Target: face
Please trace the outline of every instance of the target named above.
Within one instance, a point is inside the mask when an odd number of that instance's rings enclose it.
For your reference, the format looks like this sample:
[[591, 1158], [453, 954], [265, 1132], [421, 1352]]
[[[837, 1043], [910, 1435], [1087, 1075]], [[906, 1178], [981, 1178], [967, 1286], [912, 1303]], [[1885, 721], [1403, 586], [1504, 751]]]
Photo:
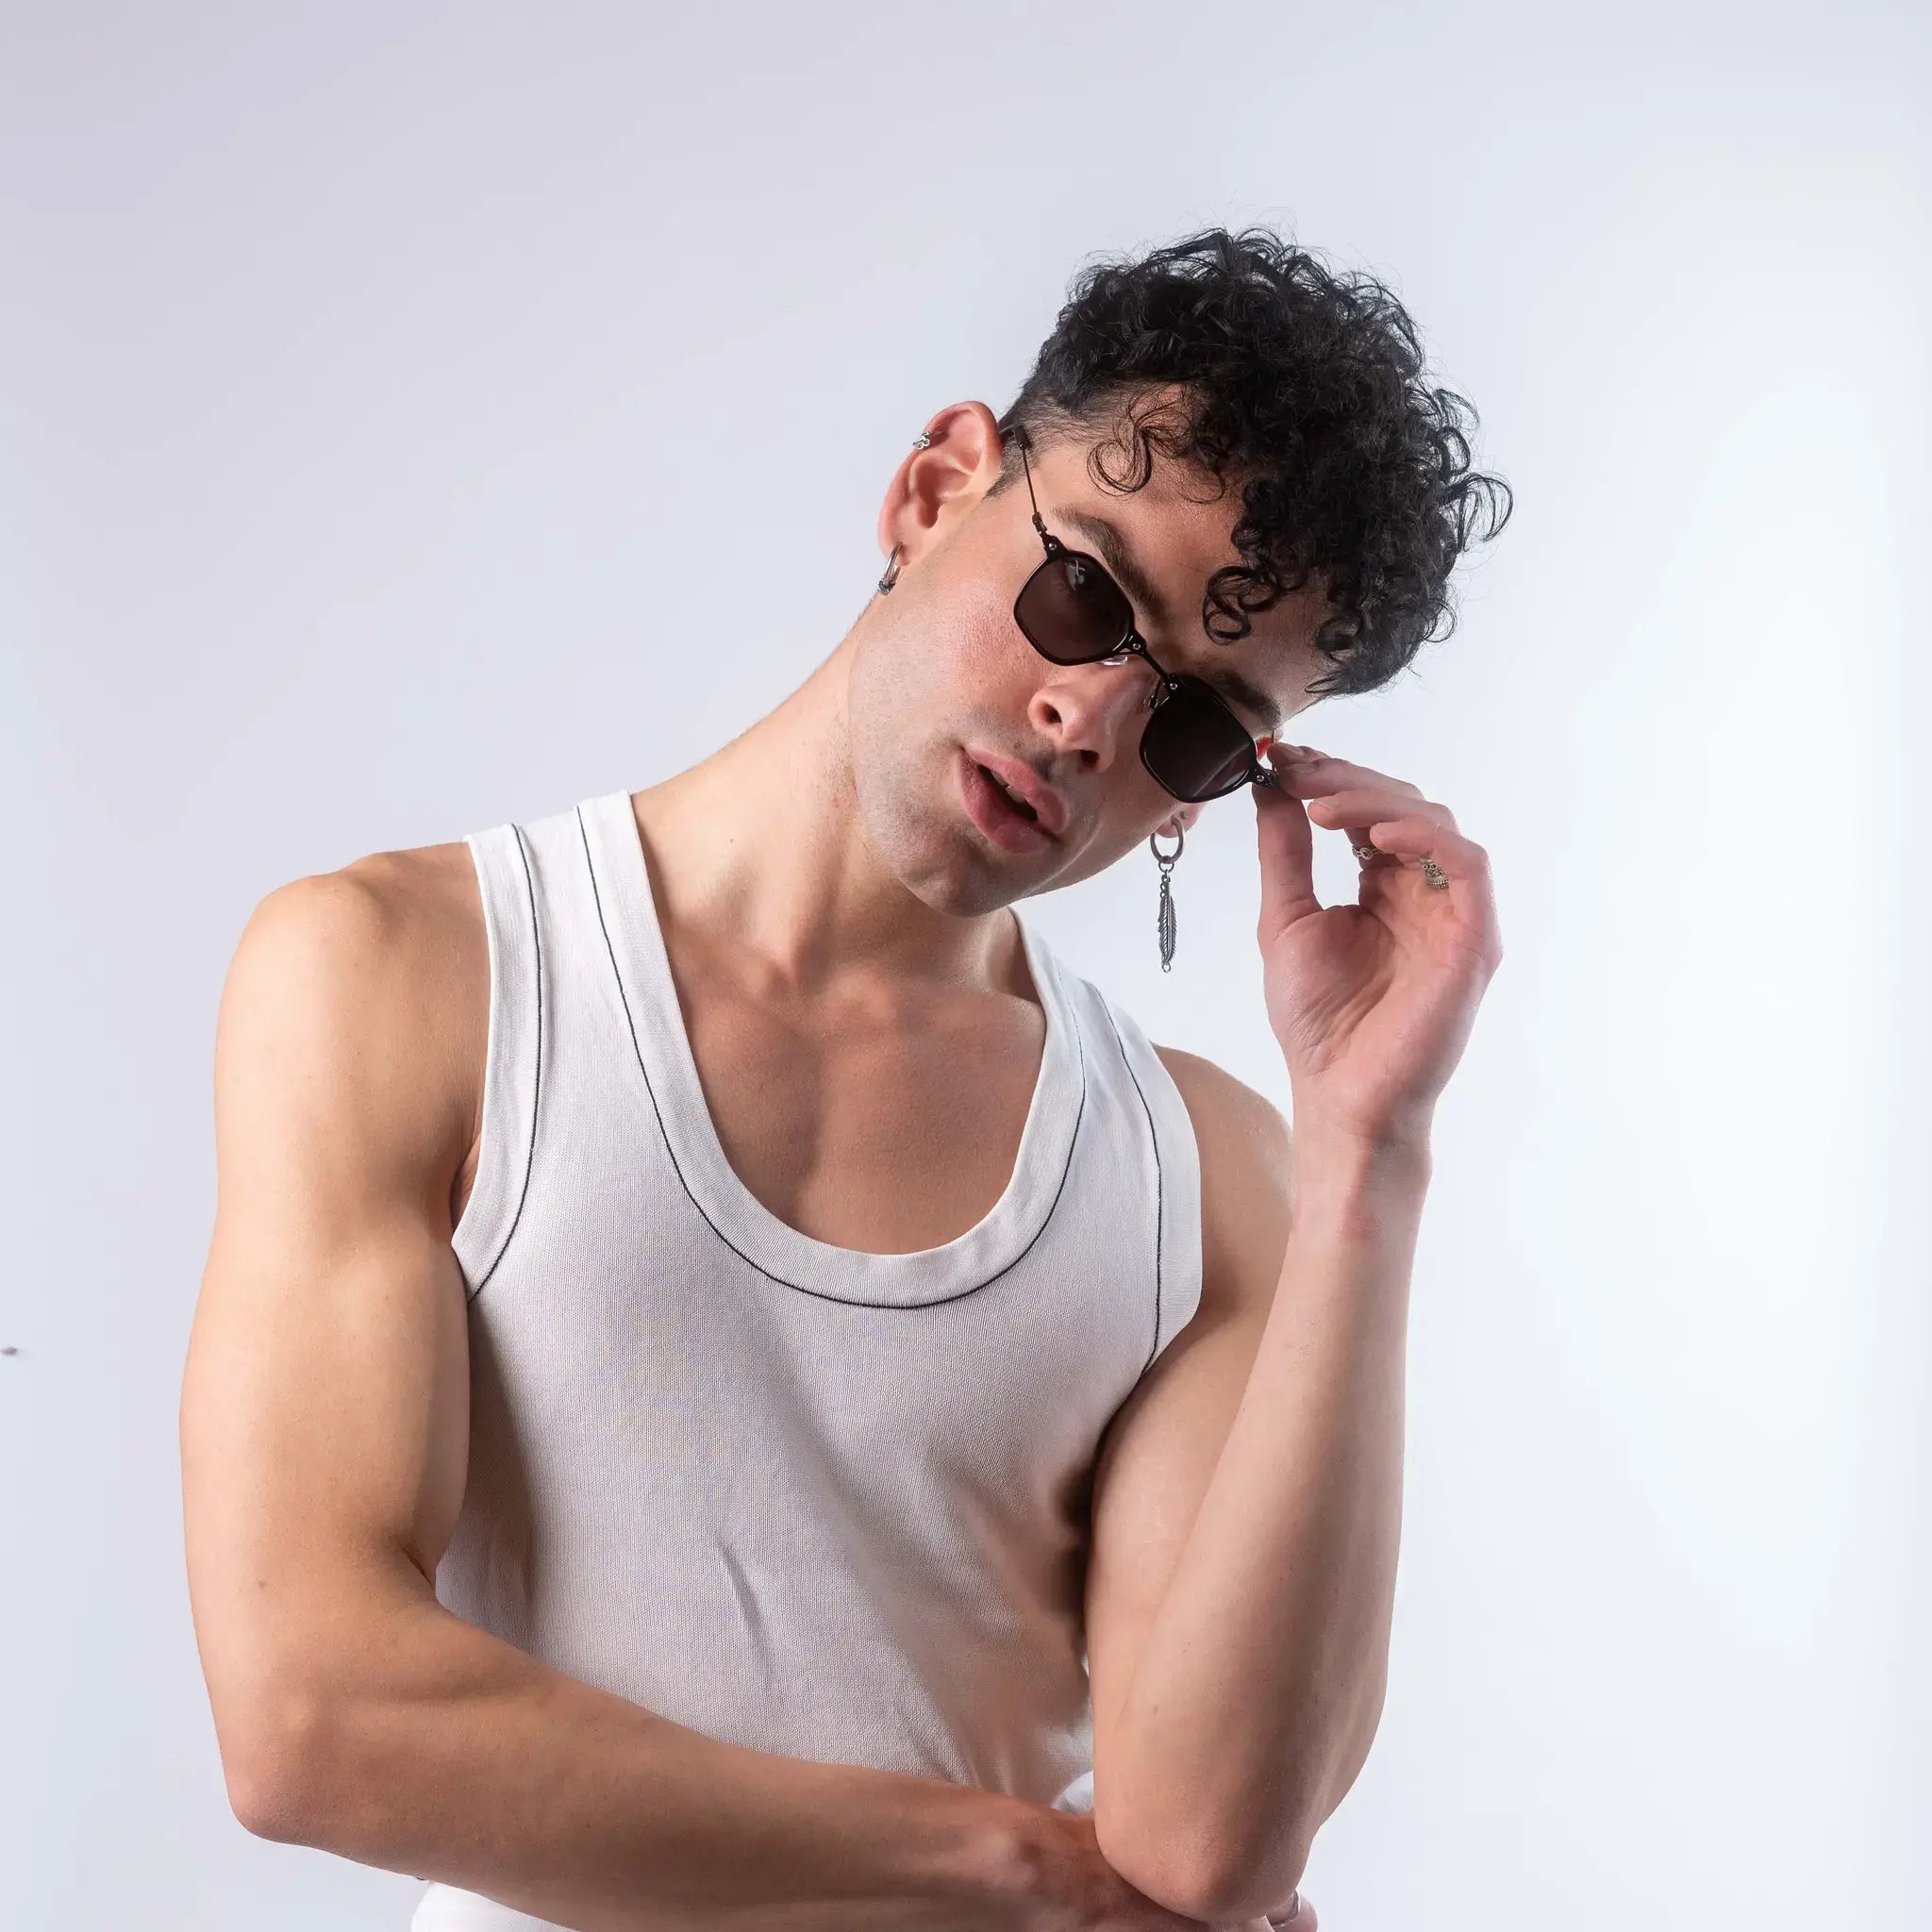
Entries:
[[[875, 848], [913, 892], [936, 908], [972, 915], [1092, 875], [1177, 821], [1184, 828], [1213, 807], [1246, 806], [1240, 791], [1201, 805], [1175, 800], [1143, 767], [1139, 747], [1157, 677], [1143, 658], [1059, 666], [1038, 653], [1013, 620], [1014, 597], [1045, 556], [1024, 482], [987, 497], [1000, 472], [1000, 437], [984, 405], [960, 404], [928, 425], [935, 441], [902, 464], [880, 517], [884, 550], [899, 542], [900, 574], [891, 595], [875, 595], [856, 627], [848, 693], [851, 754], [859, 808]], [[1153, 476], [1140, 491], [1113, 492], [1090, 476], [1084, 440], [1030, 450], [1034, 491], [1049, 532], [1105, 563], [1134, 604], [1136, 627], [1161, 666], [1214, 682], [1259, 748], [1309, 700], [1306, 685], [1326, 668], [1312, 642], [1327, 607], [1316, 584], [1251, 617], [1251, 635], [1229, 645], [1208, 637], [1201, 625], [1205, 588], [1211, 572], [1241, 560], [1229, 539], [1241, 507], [1238, 488], [1208, 501], [1214, 480], [1156, 458]], [[1036, 824], [1017, 814], [980, 768], [994, 763], [1050, 791]], [[1233, 673], [1253, 689], [1231, 692], [1224, 682]]]

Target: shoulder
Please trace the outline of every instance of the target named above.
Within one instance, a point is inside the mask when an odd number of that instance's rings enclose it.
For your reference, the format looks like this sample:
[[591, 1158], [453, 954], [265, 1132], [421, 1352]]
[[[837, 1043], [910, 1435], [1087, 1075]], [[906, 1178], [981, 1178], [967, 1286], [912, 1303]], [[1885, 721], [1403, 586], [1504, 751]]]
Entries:
[[1179, 1090], [1194, 1130], [1199, 1155], [1203, 1254], [1203, 1300], [1272, 1295], [1287, 1247], [1291, 1206], [1291, 1130], [1288, 1119], [1270, 1098], [1215, 1062], [1185, 1050], [1156, 1043], [1153, 1049]]
[[1208, 1141], [1230, 1143], [1228, 1152], [1263, 1143], [1259, 1151], [1286, 1158], [1291, 1134], [1288, 1121], [1276, 1106], [1262, 1093], [1212, 1060], [1188, 1051], [1156, 1042], [1153, 1049], [1179, 1089], [1205, 1151]]
[[461, 841], [371, 853], [332, 871], [304, 875], [274, 888], [254, 906], [237, 944], [230, 974], [256, 983], [274, 972], [298, 974], [306, 982], [344, 993], [404, 996], [455, 991], [484, 937], [480, 891], [467, 846]]
[[222, 991], [216, 1047], [218, 1087], [231, 1091], [263, 1082], [306, 1090], [316, 1106], [349, 1110], [360, 1129], [462, 1152], [478, 1108], [489, 1016], [489, 960], [479, 886], [467, 844], [458, 841], [371, 853], [332, 871], [300, 876], [271, 889], [253, 908], [235, 946]]

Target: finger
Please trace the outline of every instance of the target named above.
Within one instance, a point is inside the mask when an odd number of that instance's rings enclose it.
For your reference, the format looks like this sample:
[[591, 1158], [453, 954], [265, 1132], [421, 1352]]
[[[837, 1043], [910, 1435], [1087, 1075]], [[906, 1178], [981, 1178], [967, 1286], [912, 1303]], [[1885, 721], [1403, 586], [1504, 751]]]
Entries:
[[1282, 746], [1287, 769], [1283, 781], [1300, 792], [1308, 795], [1338, 790], [1345, 786], [1369, 787], [1395, 791], [1407, 796], [1421, 797], [1420, 789], [1413, 784], [1354, 762], [1329, 756], [1308, 747]]
[[1381, 788], [1347, 788], [1303, 800], [1310, 818], [1326, 826], [1348, 829], [1352, 835], [1379, 821], [1421, 816], [1429, 818], [1451, 831], [1456, 829], [1453, 812], [1443, 804]]
[[[1248, 786], [1255, 802], [1260, 882], [1259, 935], [1264, 942], [1298, 920], [1322, 909], [1314, 891], [1312, 874], [1312, 832], [1303, 801], [1279, 786]], [[1268, 755], [1271, 766], [1278, 773], [1287, 757], [1286, 748], [1271, 744]]]
[[1417, 814], [1378, 820], [1367, 826], [1364, 837], [1379, 850], [1404, 859], [1418, 861], [1424, 857], [1431, 858], [1453, 883], [1459, 878], [1471, 878], [1487, 872], [1487, 856], [1478, 844], [1426, 815]]
[[1412, 866], [1425, 857], [1430, 858], [1447, 877], [1447, 890], [1438, 895], [1449, 901], [1461, 922], [1476, 934], [1484, 950], [1500, 959], [1500, 942], [1487, 851], [1479, 844], [1423, 815], [1379, 821], [1368, 828], [1367, 842]]

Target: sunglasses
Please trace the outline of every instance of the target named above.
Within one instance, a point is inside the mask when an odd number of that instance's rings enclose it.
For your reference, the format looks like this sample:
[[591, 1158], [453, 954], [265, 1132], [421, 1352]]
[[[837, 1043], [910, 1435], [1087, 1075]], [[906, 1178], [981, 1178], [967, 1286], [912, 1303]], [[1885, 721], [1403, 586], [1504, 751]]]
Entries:
[[1169, 793], [1185, 802], [1197, 803], [1226, 794], [1246, 783], [1274, 786], [1275, 774], [1260, 760], [1247, 728], [1215, 691], [1200, 677], [1168, 672], [1155, 660], [1135, 626], [1132, 603], [1103, 564], [1089, 553], [1069, 548], [1046, 529], [1034, 494], [1024, 431], [1020, 444], [1034, 525], [1046, 550], [1045, 560], [1030, 574], [1014, 602], [1014, 618], [1021, 631], [1041, 656], [1059, 665], [1124, 661], [1136, 654], [1147, 662], [1158, 680], [1146, 704], [1153, 713], [1142, 731], [1140, 749], [1142, 765]]

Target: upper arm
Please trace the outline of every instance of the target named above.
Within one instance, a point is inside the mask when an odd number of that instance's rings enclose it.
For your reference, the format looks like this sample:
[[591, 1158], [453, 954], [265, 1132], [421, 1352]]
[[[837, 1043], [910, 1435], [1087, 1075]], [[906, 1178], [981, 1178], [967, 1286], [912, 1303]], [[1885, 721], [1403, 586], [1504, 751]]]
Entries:
[[[398, 864], [416, 855], [381, 855], [339, 873], [296, 880], [266, 895], [247, 921], [224, 986], [215, 1041], [216, 1218], [186, 1358], [179, 1413], [187, 1562], [194, 1627], [233, 1802], [244, 1817], [269, 1804], [290, 1773], [276, 1754], [313, 1722], [332, 1657], [354, 1654], [358, 1620], [376, 1604], [428, 1596], [463, 1493], [468, 1439], [467, 1305], [450, 1241], [450, 1184], [467, 1151], [474, 1110], [464, 1041], [487, 1025], [488, 954], [478, 962], [449, 906], [450, 871]], [[443, 902], [419, 889], [441, 877]]]
[[[1198, 1312], [1161, 1354], [1114, 1416], [1096, 1457], [1085, 1615], [1096, 1769], [1108, 1756], [1108, 1738], [1152, 1618], [1169, 1582], [1230, 1428], [1258, 1349], [1286, 1252], [1290, 1215], [1290, 1132], [1287, 1121], [1268, 1099], [1205, 1058], [1161, 1046], [1156, 1049], [1179, 1087], [1194, 1127], [1200, 1158], [1203, 1278]], [[1097, 1768], [1096, 1801], [1104, 1787]]]

